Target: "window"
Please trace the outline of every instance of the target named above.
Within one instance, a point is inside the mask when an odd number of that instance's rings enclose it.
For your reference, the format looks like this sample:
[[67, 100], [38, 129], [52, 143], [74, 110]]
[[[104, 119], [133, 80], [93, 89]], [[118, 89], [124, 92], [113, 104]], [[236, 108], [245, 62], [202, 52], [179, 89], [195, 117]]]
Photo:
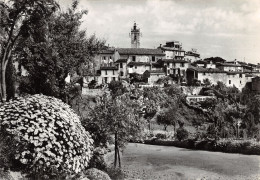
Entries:
[[104, 59], [102, 60], [106, 60], [106, 56], [101, 57]]
[[169, 63], [167, 63], [167, 66], [169, 66]]
[[133, 65], [128, 66], [131, 68], [133, 68]]
[[229, 80], [229, 84], [231, 84], [231, 80]]
[[181, 67], [184, 67], [184, 63], [181, 63]]
[[107, 77], [104, 77], [104, 80], [106, 84], [107, 82]]
[[135, 69], [137, 69], [137, 66], [135, 66]]
[[241, 80], [240, 83], [241, 84], [242, 84]]
[[120, 76], [124, 76], [124, 72], [121, 71], [120, 74]]
[[105, 70], [105, 75], [107, 75], [107, 70]]
[[123, 63], [120, 63], [120, 68], [123, 68]]
[[206, 75], [205, 71], [204, 73], [203, 71], [203, 75]]
[[136, 56], [132, 56], [132, 61], [136, 62], [134, 61], [136, 61]]
[[242, 78], [242, 74], [239, 74], [239, 78]]
[[154, 63], [155, 59], [155, 56], [152, 56], [152, 60]]
[[114, 76], [113, 78], [112, 78], [114, 82], [116, 80]]
[[115, 75], [115, 73], [113, 69], [112, 72], [113, 70], [113, 75]]

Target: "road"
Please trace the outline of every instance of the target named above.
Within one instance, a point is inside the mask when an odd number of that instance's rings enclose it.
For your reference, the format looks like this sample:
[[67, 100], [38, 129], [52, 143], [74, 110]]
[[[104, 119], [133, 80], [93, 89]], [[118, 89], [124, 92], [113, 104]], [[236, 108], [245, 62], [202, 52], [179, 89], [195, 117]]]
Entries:
[[147, 179], [151, 180], [155, 179], [166, 180], [213, 180], [217, 179], [224, 180], [260, 180], [260, 156], [252, 155], [230, 154], [226, 153], [202, 151], [197, 151], [186, 149], [173, 147], [138, 144], [132, 143], [127, 145], [126, 149], [123, 152], [122, 162], [124, 171], [127, 175], [127, 179]]

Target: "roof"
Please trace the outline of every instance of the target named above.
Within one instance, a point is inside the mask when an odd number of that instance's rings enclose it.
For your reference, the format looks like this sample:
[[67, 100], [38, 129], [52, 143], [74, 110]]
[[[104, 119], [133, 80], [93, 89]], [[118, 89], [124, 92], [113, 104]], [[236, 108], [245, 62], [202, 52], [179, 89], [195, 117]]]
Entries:
[[202, 60], [198, 60], [193, 63], [195, 64], [206, 64], [208, 63]]
[[199, 72], [208, 73], [227, 73], [224, 71], [220, 70], [216, 68], [208, 68], [196, 67], [192, 66], [187, 69], [190, 70], [191, 70]]
[[232, 75], [237, 74], [245, 74], [245, 72], [237, 71], [226, 71], [227, 73], [227, 75], [231, 75], [232, 73]]
[[162, 56], [166, 55], [161, 51], [163, 50], [158, 49], [154, 49], [140, 48], [118, 48], [117, 50], [120, 55], [158, 55]]
[[103, 66], [105, 67], [100, 67], [100, 70], [118, 70], [118, 67], [116, 66]]
[[185, 51], [185, 56], [189, 56], [200, 57], [200, 54], [190, 51], [186, 52]]
[[98, 53], [103, 54], [114, 54], [114, 50], [102, 50]]
[[129, 61], [128, 66], [132, 66], [130, 65], [135, 66], [141, 66], [145, 65], [146, 66], [150, 66], [151, 64], [147, 62], [132, 62], [134, 61], [130, 62]]
[[174, 51], [180, 51], [184, 52], [186, 51], [180, 48], [170, 47], [161, 46], [163, 47], [158, 47], [163, 50]]
[[175, 59], [162, 59], [163, 62], [170, 63], [190, 63], [188, 61]]
[[127, 62], [127, 59], [119, 59], [114, 63], [118, 63]]
[[146, 70], [151, 74], [164, 74], [166, 73], [162, 70]]
[[217, 64], [221, 66], [232, 67], [242, 67], [242, 65], [235, 64], [227, 63], [219, 63]]

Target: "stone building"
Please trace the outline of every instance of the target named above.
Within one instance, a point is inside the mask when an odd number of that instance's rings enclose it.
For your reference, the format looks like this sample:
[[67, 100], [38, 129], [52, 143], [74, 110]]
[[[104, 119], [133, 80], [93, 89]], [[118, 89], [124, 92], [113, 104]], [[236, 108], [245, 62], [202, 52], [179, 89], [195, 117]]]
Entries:
[[166, 44], [162, 46], [161, 44], [160, 47], [157, 48], [160, 49], [165, 53], [165, 59], [174, 59], [183, 60], [185, 55], [185, 51], [182, 48], [182, 44], [178, 41], [170, 41], [166, 42]]

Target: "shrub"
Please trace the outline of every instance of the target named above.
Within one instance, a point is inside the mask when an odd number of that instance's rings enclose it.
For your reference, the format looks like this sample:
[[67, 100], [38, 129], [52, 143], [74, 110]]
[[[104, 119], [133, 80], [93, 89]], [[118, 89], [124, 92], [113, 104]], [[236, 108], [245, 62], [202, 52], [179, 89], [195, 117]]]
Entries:
[[55, 98], [42, 95], [33, 95], [8, 102], [0, 106], [0, 119], [1, 131], [3, 132], [20, 146], [23, 148], [18, 148], [13, 155], [13, 167], [18, 167], [23, 171], [33, 176], [34, 174], [40, 177], [42, 173], [48, 179], [54, 177], [58, 174], [70, 174], [77, 173], [86, 168], [92, 155], [93, 141], [88, 133], [81, 124], [79, 118], [69, 106], [61, 101]]
[[111, 180], [111, 179], [108, 174], [102, 171], [95, 168], [90, 168], [92, 169], [88, 169], [85, 173], [85, 176], [90, 180]]
[[181, 141], [187, 139], [189, 134], [187, 130], [182, 127], [183, 128], [178, 128], [176, 132], [176, 136], [179, 141]]
[[157, 135], [156, 133], [156, 138], [161, 139], [166, 139], [166, 134], [158, 133]]

